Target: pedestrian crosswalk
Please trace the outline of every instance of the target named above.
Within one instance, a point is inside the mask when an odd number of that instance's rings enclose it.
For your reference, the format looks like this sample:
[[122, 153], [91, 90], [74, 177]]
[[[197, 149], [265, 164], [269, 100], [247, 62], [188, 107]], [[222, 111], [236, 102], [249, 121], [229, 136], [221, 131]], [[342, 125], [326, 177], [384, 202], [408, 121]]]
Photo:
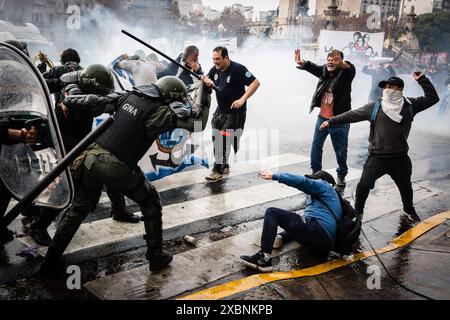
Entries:
[[[179, 173], [154, 182], [157, 189], [162, 192], [182, 192], [198, 186], [215, 190], [198, 197], [192, 195], [185, 200], [178, 200], [163, 207], [164, 240], [174, 239], [187, 234], [194, 234], [262, 218], [265, 210], [271, 203], [278, 201], [284, 209], [293, 210], [297, 207], [287, 205], [294, 202], [298, 206], [307, 197], [298, 190], [274, 181], [257, 180], [256, 175], [247, 183], [234, 188], [222, 188], [243, 176], [250, 175], [264, 169], [271, 169], [275, 172], [286, 168], [301, 167], [303, 172], [308, 166], [308, 157], [288, 153], [233, 165], [231, 173], [221, 187], [205, 181], [204, 177], [208, 170], [204, 169], [191, 170]], [[154, 275], [149, 272], [147, 265], [95, 280], [86, 284], [86, 288], [101, 299], [163, 299], [173, 297], [221, 278], [239, 270], [238, 254], [250, 253], [256, 249], [253, 243], [257, 230], [212, 243], [207, 247], [193, 249], [176, 256], [166, 275]], [[133, 224], [118, 222], [108, 218], [83, 223], [64, 254], [73, 262], [105, 256], [145, 245], [143, 238], [144, 228], [143, 223]], [[378, 181], [382, 187], [376, 199], [369, 197], [368, 204], [371, 208], [365, 215], [365, 221], [370, 221], [400, 207], [401, 203], [396, 186], [387, 178], [383, 178]], [[436, 191], [414, 184], [415, 201], [421, 201], [436, 194]], [[360, 178], [361, 169], [350, 168], [346, 179], [350, 184]], [[31, 238], [26, 236], [18, 239], [27, 245], [35, 245]], [[296, 249], [298, 245], [293, 244], [284, 248], [281, 253]], [[47, 247], [38, 247], [39, 253], [45, 255]], [[326, 170], [335, 177], [335, 168]], [[53, 236], [54, 228], [48, 232]], [[202, 265], [208, 266], [202, 269]]]
[[[160, 273], [151, 273], [147, 264], [130, 270], [124, 271], [88, 282], [84, 286], [92, 293], [100, 299], [167, 299], [181, 296], [218, 280], [231, 276], [243, 268], [238, 256], [245, 254], [252, 254], [261, 249], [254, 244], [254, 240], [260, 236], [261, 230], [256, 229], [191, 250], [175, 255], [174, 260], [169, 268]], [[377, 197], [369, 198], [365, 215], [364, 223], [399, 209], [401, 202], [396, 186], [391, 183], [386, 183], [378, 190]], [[423, 201], [438, 194], [440, 190], [431, 190], [418, 184], [414, 184], [416, 202]], [[291, 241], [279, 250], [274, 250], [272, 254], [276, 257], [299, 248], [299, 244]]]
[[[163, 213], [164, 239], [172, 239], [187, 233], [202, 232], [221, 226], [224, 219], [227, 224], [239, 223], [248, 220], [260, 218], [261, 212], [255, 212], [254, 215], [246, 216], [239, 215], [236, 211], [267, 202], [290, 197], [299, 194], [298, 190], [290, 188], [274, 182], [267, 183], [224, 193], [214, 194], [209, 196], [164, 206]], [[104, 255], [142, 245], [144, 244], [142, 237], [144, 230], [143, 224], [132, 224], [117, 222], [109, 218], [87, 223], [83, 223], [66, 251], [66, 256], [75, 254], [84, 259]], [[227, 177], [232, 177], [257, 172], [263, 168], [277, 170], [281, 167], [305, 162], [309, 159], [303, 155], [283, 154], [241, 163], [234, 165], [231, 174]], [[205, 168], [178, 173], [153, 182], [159, 192], [196, 184], [205, 184], [204, 176], [208, 172]], [[27, 245], [34, 245], [33, 240], [27, 236], [19, 239]], [[39, 247], [38, 250], [41, 255], [45, 255], [47, 247]], [[48, 230], [52, 237], [55, 230], [53, 226]], [[103, 196], [103, 201], [107, 201], [107, 196]], [[224, 215], [228, 215], [225, 220]]]

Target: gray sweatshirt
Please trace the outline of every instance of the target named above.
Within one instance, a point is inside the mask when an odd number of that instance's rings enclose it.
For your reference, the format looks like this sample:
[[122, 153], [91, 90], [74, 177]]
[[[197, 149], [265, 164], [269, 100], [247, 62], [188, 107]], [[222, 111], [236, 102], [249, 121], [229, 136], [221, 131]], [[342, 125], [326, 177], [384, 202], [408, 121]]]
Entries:
[[[406, 101], [400, 114], [404, 117], [400, 123], [396, 123], [387, 116], [380, 107], [375, 121], [371, 126], [369, 140], [369, 155], [381, 157], [394, 157], [406, 155], [409, 149], [407, 141], [411, 127], [413, 118], [407, 107]], [[407, 98], [411, 103], [414, 115], [429, 108], [438, 102], [439, 98], [435, 89], [429, 80], [424, 75], [417, 80], [419, 84], [422, 88], [425, 95], [417, 98]], [[375, 102], [371, 102], [358, 109], [352, 110], [331, 118], [328, 120], [330, 125], [339, 125], [339, 124], [360, 122], [365, 120], [370, 121]]]

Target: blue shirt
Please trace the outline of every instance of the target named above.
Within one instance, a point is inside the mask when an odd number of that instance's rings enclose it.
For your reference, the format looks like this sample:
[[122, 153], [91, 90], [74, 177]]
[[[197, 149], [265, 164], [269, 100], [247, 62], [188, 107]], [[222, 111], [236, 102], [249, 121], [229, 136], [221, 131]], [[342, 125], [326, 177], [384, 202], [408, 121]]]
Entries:
[[241, 98], [245, 92], [245, 86], [249, 86], [256, 78], [250, 73], [246, 67], [234, 61], [230, 61], [230, 65], [225, 71], [221, 71], [214, 67], [209, 71], [208, 76], [221, 91], [221, 93], [216, 92], [216, 96], [218, 104], [217, 111], [226, 113], [237, 112], [246, 112], [246, 102], [240, 109], [230, 109], [233, 102]]
[[[272, 179], [297, 189], [309, 195], [307, 201], [307, 207], [305, 210], [305, 217], [314, 217], [326, 232], [332, 241], [334, 241], [336, 236], [336, 231], [337, 225], [336, 221], [340, 221], [342, 217], [342, 208], [337, 194], [334, 188], [330, 184], [325, 181], [321, 180], [310, 179], [303, 176], [286, 173], [277, 173], [279, 174], [274, 174]], [[316, 199], [319, 198], [329, 206], [333, 212], [330, 212], [328, 208], [321, 202]]]

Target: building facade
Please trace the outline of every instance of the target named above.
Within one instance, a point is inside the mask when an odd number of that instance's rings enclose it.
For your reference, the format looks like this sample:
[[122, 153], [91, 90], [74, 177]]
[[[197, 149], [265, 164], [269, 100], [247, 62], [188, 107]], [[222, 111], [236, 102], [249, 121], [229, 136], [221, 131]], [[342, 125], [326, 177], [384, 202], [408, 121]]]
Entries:
[[[336, 2], [340, 11], [344, 15], [354, 15], [358, 16], [362, 14], [368, 13], [369, 7], [374, 5], [379, 6], [382, 17], [384, 21], [388, 16], [393, 15], [398, 17], [402, 0], [337, 0]], [[324, 10], [326, 10], [330, 3], [330, 0], [316, 0], [316, 6], [314, 10], [316, 16], [324, 16]]]
[[432, 13], [441, 10], [446, 9], [450, 9], [450, 0], [402, 0], [401, 3], [400, 13], [400, 17], [403, 18], [411, 12], [411, 9], [414, 5], [414, 11], [416, 15], [426, 14], [427, 13]]

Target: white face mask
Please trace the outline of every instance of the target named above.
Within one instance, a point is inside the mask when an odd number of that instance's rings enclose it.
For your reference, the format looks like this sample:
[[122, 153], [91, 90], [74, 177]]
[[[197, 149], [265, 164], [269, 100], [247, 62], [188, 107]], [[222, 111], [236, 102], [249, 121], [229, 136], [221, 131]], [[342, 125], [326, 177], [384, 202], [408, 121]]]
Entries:
[[385, 114], [392, 120], [400, 124], [402, 117], [400, 114], [401, 110], [402, 110], [404, 101], [402, 91], [387, 88], [383, 90], [382, 105], [382, 109]]
[[403, 105], [403, 96], [402, 91], [391, 89], [390, 89], [387, 88], [383, 90], [383, 102], [385, 101], [389, 103], [390, 104], [399, 105]]

